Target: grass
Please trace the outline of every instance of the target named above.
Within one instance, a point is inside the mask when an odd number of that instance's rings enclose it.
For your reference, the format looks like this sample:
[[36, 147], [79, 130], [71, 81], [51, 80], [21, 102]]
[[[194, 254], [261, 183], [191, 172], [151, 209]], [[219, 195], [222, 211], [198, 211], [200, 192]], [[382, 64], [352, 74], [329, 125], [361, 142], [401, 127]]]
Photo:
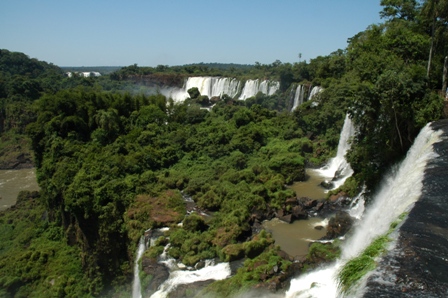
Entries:
[[347, 262], [338, 274], [339, 286], [343, 293], [349, 293], [352, 288], [370, 271], [376, 268], [376, 258], [383, 254], [386, 250], [386, 245], [392, 240], [389, 236], [399, 225], [407, 215], [406, 211], [400, 215], [390, 226], [388, 232], [383, 235], [378, 237], [358, 256]]

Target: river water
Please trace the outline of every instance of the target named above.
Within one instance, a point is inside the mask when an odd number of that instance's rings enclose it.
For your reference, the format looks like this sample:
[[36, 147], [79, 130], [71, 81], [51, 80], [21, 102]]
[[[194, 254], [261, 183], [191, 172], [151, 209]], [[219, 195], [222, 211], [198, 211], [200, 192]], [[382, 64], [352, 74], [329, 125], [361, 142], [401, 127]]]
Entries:
[[23, 190], [27, 190], [31, 191], [40, 190], [37, 182], [34, 168], [31, 169], [5, 170], [0, 170], [0, 210], [4, 210], [16, 203], [17, 196], [19, 192]]
[[[320, 218], [314, 217], [304, 220], [297, 220], [290, 224], [282, 221], [276, 218], [272, 220], [263, 222], [263, 227], [271, 233], [277, 245], [279, 245], [285, 252], [294, 257], [299, 256], [305, 256], [308, 252], [310, 243], [321, 238], [326, 235], [326, 228], [327, 220]], [[318, 185], [324, 181], [326, 177], [322, 176], [317, 169], [306, 169], [307, 180], [302, 182], [295, 182], [290, 188], [294, 190], [298, 197], [307, 197], [312, 199], [323, 200], [326, 196], [325, 189]], [[315, 228], [321, 226], [320, 230]]]
[[[302, 257], [307, 255], [309, 249], [309, 245], [314, 241], [326, 235], [326, 227], [327, 221], [317, 217], [316, 217], [305, 220], [297, 220], [290, 224], [277, 219], [263, 222], [263, 227], [272, 234], [276, 244], [280, 246], [283, 251], [294, 257]], [[322, 229], [316, 229], [319, 225]]]
[[294, 190], [298, 197], [307, 197], [312, 199], [316, 199], [318, 200], [326, 198], [326, 190], [318, 184], [326, 180], [326, 177], [320, 174], [319, 170], [313, 169], [306, 169], [306, 175], [308, 179], [305, 181], [295, 182], [290, 188]]

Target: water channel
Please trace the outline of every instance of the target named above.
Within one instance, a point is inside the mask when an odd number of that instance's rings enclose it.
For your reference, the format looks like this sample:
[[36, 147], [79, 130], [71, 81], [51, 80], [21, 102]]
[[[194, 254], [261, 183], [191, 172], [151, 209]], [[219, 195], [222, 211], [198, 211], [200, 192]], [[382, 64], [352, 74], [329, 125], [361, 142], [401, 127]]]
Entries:
[[0, 211], [8, 208], [16, 203], [18, 193], [23, 190], [27, 190], [31, 191], [40, 190], [37, 182], [34, 168], [30, 169], [6, 170], [0, 170]]
[[[326, 228], [327, 220], [317, 217], [313, 217], [305, 220], [297, 220], [290, 224], [277, 219], [270, 220], [263, 223], [264, 228], [271, 233], [277, 245], [288, 254], [295, 257], [298, 256], [305, 256], [308, 252], [309, 245], [315, 240], [322, 238], [326, 233]], [[328, 178], [321, 175], [319, 171], [314, 169], [306, 169], [307, 180], [302, 182], [295, 182], [291, 187], [296, 193], [298, 197], [307, 197], [312, 199], [321, 200], [326, 197], [325, 189], [319, 185], [322, 182]]]

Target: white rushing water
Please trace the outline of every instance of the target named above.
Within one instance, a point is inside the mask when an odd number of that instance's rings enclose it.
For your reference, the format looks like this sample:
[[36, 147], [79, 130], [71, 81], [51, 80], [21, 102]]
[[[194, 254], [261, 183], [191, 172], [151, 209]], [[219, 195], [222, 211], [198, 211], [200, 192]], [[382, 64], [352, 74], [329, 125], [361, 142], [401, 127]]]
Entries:
[[265, 80], [260, 82], [259, 80], [247, 80], [244, 84], [240, 81], [234, 78], [218, 77], [189, 77], [186, 82], [184, 88], [174, 88], [162, 89], [161, 93], [167, 97], [171, 98], [176, 102], [181, 102], [189, 97], [188, 90], [194, 87], [198, 88], [201, 95], [209, 96], [209, 98], [216, 97], [220, 97], [226, 94], [232, 98], [236, 97], [241, 92], [239, 99], [244, 99], [255, 96], [259, 92], [268, 95], [272, 95], [280, 88], [280, 82]]
[[201, 95], [209, 96], [209, 98], [214, 97], [220, 97], [225, 94], [226, 94], [233, 98], [238, 94], [241, 88], [241, 83], [239, 80], [232, 78], [210, 77], [189, 77], [186, 82], [184, 87], [180, 89], [176, 88], [168, 89], [160, 91], [164, 96], [170, 97], [176, 102], [180, 102], [184, 100], [189, 97], [188, 90], [194, 87], [198, 88]]
[[194, 271], [193, 268], [186, 268], [186, 266], [180, 263], [177, 263], [175, 259], [168, 257], [167, 252], [170, 245], [169, 243], [165, 248], [161, 256], [159, 262], [164, 264], [169, 268], [170, 274], [167, 280], [159, 286], [158, 290], [150, 298], [163, 298], [168, 297], [169, 293], [178, 286], [184, 284], [189, 284], [200, 281], [211, 280], [221, 280], [231, 276], [231, 271], [229, 263], [221, 263], [215, 264], [213, 260], [206, 260], [203, 268]]
[[248, 98], [253, 97], [259, 93], [257, 92], [261, 92], [264, 94], [268, 95], [272, 95], [279, 89], [280, 85], [280, 83], [276, 81], [273, 81], [265, 80], [261, 82], [257, 79], [255, 80], [247, 80], [244, 85], [244, 87], [239, 98], [240, 100], [244, 100]]
[[298, 85], [295, 92], [293, 106], [291, 110], [292, 113], [297, 107], [303, 103], [304, 99], [304, 97], [305, 89], [303, 85]]
[[177, 266], [175, 266], [172, 259], [166, 260], [167, 264], [170, 268], [171, 272], [169, 277], [150, 298], [163, 298], [168, 297], [169, 293], [178, 286], [184, 284], [189, 284], [200, 281], [211, 280], [221, 280], [226, 278], [231, 275], [231, 271], [229, 263], [220, 263], [216, 264], [211, 260], [207, 260], [204, 268], [197, 270], [179, 270]]
[[324, 177], [331, 179], [336, 178], [332, 181], [334, 185], [333, 189], [337, 188], [344, 184], [345, 180], [353, 174], [353, 171], [349, 163], [345, 160], [345, 155], [350, 148], [350, 140], [354, 135], [355, 129], [351, 120], [347, 114], [344, 121], [343, 127], [341, 131], [337, 152], [336, 156], [329, 161], [323, 168], [317, 170], [318, 173]]
[[440, 132], [435, 132], [427, 125], [421, 132], [410, 149], [406, 157], [397, 170], [383, 181], [379, 192], [374, 196], [372, 205], [367, 208], [359, 225], [355, 226], [354, 233], [341, 246], [341, 257], [333, 264], [316, 270], [292, 280], [290, 288], [286, 293], [286, 297], [317, 297], [327, 298], [344, 296], [339, 291], [338, 287], [337, 274], [346, 263], [360, 254], [373, 240], [387, 232], [391, 224], [404, 212], [409, 211], [420, 196], [425, 167], [428, 161], [436, 156], [431, 145], [439, 140]]
[[311, 91], [309, 95], [308, 100], [311, 100], [312, 98], [323, 90], [323, 88], [319, 86], [314, 86]]
[[144, 237], [142, 236], [139, 242], [139, 243], [136, 254], [134, 268], [134, 276], [132, 290], [132, 298], [140, 298], [142, 297], [141, 292], [141, 288], [139, 272], [140, 272], [139, 265], [139, 261], [142, 256], [145, 249], [145, 246]]

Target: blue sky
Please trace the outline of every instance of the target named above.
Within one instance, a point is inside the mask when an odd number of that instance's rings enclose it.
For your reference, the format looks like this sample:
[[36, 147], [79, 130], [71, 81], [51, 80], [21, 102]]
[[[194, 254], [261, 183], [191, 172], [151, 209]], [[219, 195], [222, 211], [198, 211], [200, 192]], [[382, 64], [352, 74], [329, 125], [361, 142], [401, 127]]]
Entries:
[[265, 64], [278, 60], [291, 63], [299, 61], [298, 54], [302, 54], [303, 61], [347, 47], [347, 39], [366, 29], [369, 25], [379, 23], [380, 0], [220, 0], [131, 0], [125, 1], [103, 0], [0, 0], [0, 48], [22, 52], [33, 58], [53, 63], [60, 66], [126, 66], [136, 63], [140, 66], [175, 65], [203, 62], [254, 64], [256, 61]]

